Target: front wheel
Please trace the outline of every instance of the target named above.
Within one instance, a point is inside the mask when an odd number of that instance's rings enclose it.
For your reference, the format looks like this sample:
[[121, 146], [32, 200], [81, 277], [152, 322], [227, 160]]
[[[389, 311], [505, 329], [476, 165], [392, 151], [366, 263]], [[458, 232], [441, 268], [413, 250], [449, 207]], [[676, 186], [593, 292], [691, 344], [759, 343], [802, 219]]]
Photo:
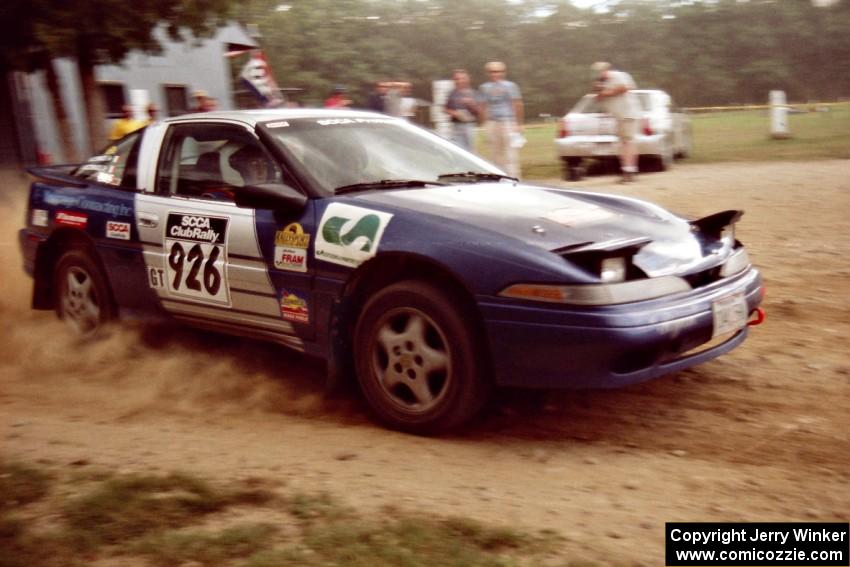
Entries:
[[424, 281], [408, 280], [391, 285], [381, 290], [367, 302], [356, 325], [354, 339], [357, 376], [365, 398], [378, 418], [391, 427], [419, 434], [432, 434], [455, 428], [473, 417], [486, 401], [489, 389], [482, 375], [484, 364], [477, 328], [472, 322], [474, 317], [463, 303], [440, 288]]
[[70, 250], [62, 255], [54, 271], [53, 287], [55, 308], [58, 316], [70, 326], [74, 332], [82, 336], [93, 336], [115, 315], [106, 279], [96, 261], [87, 253], [81, 250]]

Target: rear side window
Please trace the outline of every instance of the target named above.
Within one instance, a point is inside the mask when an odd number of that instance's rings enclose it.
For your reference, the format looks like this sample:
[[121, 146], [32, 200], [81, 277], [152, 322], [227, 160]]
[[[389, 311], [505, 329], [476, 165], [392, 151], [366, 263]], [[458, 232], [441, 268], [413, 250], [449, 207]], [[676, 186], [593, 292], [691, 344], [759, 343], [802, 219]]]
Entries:
[[94, 182], [131, 189], [136, 189], [137, 183], [138, 161], [139, 150], [144, 131], [140, 130], [132, 133], [117, 141], [112, 143], [99, 153], [89, 158], [72, 172], [74, 176], [90, 182]]

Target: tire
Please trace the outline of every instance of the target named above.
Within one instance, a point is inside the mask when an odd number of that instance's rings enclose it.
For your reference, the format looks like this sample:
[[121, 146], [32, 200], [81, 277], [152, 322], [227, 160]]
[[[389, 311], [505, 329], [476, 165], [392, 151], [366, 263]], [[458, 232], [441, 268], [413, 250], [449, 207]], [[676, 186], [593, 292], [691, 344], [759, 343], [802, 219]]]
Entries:
[[677, 155], [676, 154], [677, 159], [685, 159], [689, 157], [692, 151], [693, 135], [692, 128], [689, 124], [683, 131], [682, 140], [682, 146], [679, 151]]
[[106, 279], [97, 261], [88, 253], [82, 250], [74, 249], [64, 253], [56, 265], [53, 278], [54, 305], [58, 317], [66, 322], [76, 334], [86, 337], [95, 336], [115, 315], [111, 293]]
[[483, 375], [484, 353], [475, 325], [470, 324], [474, 316], [463, 304], [441, 288], [420, 280], [407, 280], [386, 287], [367, 301], [356, 324], [354, 335], [354, 352], [356, 372], [364, 397], [379, 420], [393, 428], [417, 434], [432, 434], [444, 432], [457, 427], [471, 419], [487, 400], [490, 388]]
[[579, 157], [562, 157], [563, 171], [563, 179], [566, 181], [580, 181], [584, 175], [581, 167], [582, 159]]
[[652, 171], [661, 172], [669, 170], [673, 166], [674, 158], [674, 152], [672, 142], [669, 138], [664, 141], [661, 155], [652, 155], [649, 169]]

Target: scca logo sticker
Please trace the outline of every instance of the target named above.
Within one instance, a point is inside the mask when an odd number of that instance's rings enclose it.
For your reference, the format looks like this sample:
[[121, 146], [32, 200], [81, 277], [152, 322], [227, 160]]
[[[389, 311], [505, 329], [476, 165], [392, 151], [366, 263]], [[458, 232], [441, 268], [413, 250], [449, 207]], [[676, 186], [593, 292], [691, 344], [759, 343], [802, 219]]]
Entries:
[[106, 236], [109, 238], [126, 240], [130, 239], [130, 223], [111, 221], [106, 222]]
[[332, 203], [326, 208], [319, 226], [315, 249], [315, 255], [317, 259], [349, 267], [356, 267], [377, 253], [384, 230], [393, 216], [392, 214], [339, 203]]

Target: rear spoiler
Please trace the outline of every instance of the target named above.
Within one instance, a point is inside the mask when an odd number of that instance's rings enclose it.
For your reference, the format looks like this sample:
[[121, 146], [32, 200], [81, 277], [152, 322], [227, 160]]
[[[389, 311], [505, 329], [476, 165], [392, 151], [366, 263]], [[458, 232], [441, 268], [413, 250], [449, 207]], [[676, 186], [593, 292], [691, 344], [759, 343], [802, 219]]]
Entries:
[[70, 173], [82, 164], [62, 164], [57, 165], [33, 167], [25, 169], [29, 174], [39, 179], [54, 182], [58, 182], [64, 185], [69, 186], [82, 188], [88, 186], [87, 182], [82, 181]]

